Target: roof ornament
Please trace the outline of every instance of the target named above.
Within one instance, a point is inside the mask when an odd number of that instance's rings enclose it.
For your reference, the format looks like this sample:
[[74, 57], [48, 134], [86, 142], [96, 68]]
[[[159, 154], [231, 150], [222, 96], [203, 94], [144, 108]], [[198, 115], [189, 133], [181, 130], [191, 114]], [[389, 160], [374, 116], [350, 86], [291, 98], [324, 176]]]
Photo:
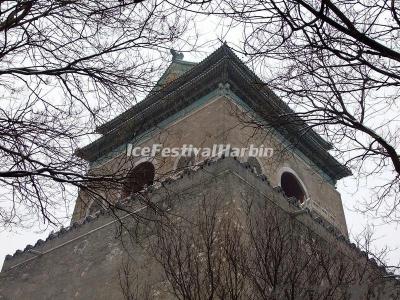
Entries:
[[230, 85], [229, 83], [225, 83], [225, 84], [221, 82], [221, 83], [218, 84], [218, 94], [221, 95], [228, 95], [230, 92]]
[[173, 62], [179, 60], [183, 60], [184, 55], [183, 54], [182, 52], [179, 52], [173, 49], [170, 49], [170, 52], [172, 56], [172, 60]]

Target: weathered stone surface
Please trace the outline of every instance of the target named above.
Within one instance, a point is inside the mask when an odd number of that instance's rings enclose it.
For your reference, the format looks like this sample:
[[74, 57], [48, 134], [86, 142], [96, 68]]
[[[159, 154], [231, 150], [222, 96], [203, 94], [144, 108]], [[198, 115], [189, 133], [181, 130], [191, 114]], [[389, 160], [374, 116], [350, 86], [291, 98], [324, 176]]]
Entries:
[[[110, 213], [91, 220], [76, 228], [69, 228], [64, 234], [33, 247], [34, 253], [26, 251], [6, 260], [0, 275], [0, 299], [123, 299], [118, 277], [118, 273], [128, 254], [134, 258], [134, 268], [140, 275], [140, 284], [149, 284], [153, 299], [171, 299], [172, 295], [166, 292], [162, 269], [142, 248], [143, 244], [132, 241], [124, 230], [120, 231], [120, 221], [128, 228], [138, 230], [141, 242], [151, 237], [151, 222], [136, 222], [134, 218], [121, 216], [117, 221]], [[266, 201], [272, 205], [280, 207], [283, 213], [292, 213], [298, 210], [281, 194], [276, 191], [258, 176], [242, 166], [237, 160], [226, 158], [210, 164], [171, 183], [168, 188], [160, 187], [154, 190], [151, 197], [152, 202], [160, 204], [169, 202], [175, 214], [190, 217], [201, 199], [205, 196], [223, 201], [226, 206], [243, 201]], [[296, 217], [300, 222], [309, 227], [324, 239], [339, 243], [347, 253], [362, 253], [347, 244], [346, 240], [338, 241], [334, 235], [314, 220], [312, 214], [303, 214]], [[153, 211], [138, 203], [136, 214], [149, 219], [154, 215]]]

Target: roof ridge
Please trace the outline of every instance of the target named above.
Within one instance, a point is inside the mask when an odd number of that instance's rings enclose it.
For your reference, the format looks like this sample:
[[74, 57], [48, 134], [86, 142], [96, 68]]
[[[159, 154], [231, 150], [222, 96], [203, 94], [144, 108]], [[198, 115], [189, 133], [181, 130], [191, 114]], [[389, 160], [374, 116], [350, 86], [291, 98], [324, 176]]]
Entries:
[[[132, 113], [136, 109], [140, 108], [140, 106], [145, 105], [145, 101], [156, 95], [163, 92], [164, 89], [169, 87], [166, 86], [158, 90], [153, 93], [151, 92], [141, 101], [137, 103], [127, 110], [123, 112], [109, 121], [101, 125], [96, 128], [96, 132], [103, 134], [113, 131], [108, 128], [114, 124], [113, 128], [117, 127], [125, 121], [130, 119], [133, 116], [126, 118], [124, 121], [122, 118]], [[221, 52], [224, 56], [228, 55], [232, 55], [236, 58], [240, 60], [233, 52], [229, 46], [225, 43], [222, 45], [209, 55], [199, 62], [192, 68], [185, 72], [185, 75], [189, 75], [195, 71], [193, 69], [203, 67], [206, 63], [214, 58]], [[175, 62], [173, 62], [167, 67], [166, 71], [171, 65]], [[172, 83], [180, 78], [179, 76], [177, 79], [171, 82]], [[118, 123], [117, 121], [120, 117], [121, 119]]]
[[[161, 94], [171, 87], [172, 84], [177, 82], [180, 79], [182, 79], [183, 75], [188, 76], [192, 73], [197, 71], [197, 68], [203, 67], [209, 61], [216, 57], [221, 52], [221, 60], [225, 57], [232, 57], [235, 61], [240, 63], [239, 67], [243, 68], [247, 75], [251, 75], [258, 83], [264, 83], [259, 76], [246, 65], [225, 42], [222, 45], [204, 59], [198, 63], [193, 63], [196, 65], [187, 71], [169, 84], [160, 89], [155, 91], [153, 89], [145, 98], [145, 99], [139, 102], [124, 112], [115, 117], [111, 120], [97, 127], [96, 131], [101, 134], [106, 135], [122, 125], [127, 121], [131, 119], [136, 115], [135, 110], [139, 112], [142, 111], [147, 104], [151, 105], [151, 103], [146, 103], [157, 95]], [[266, 92], [271, 96], [280, 100], [277, 104], [279, 109], [288, 110], [294, 112], [290, 107], [273, 92], [270, 88], [266, 87], [266, 91], [262, 91], [262, 94]], [[331, 144], [321, 137], [315, 131], [311, 131], [312, 138], [317, 140], [317, 142], [321, 144], [325, 150], [332, 149]], [[161, 79], [174, 62], [172, 62], [160, 78]], [[87, 147], [85, 146], [80, 149], [84, 149]], [[300, 120], [303, 122], [306, 124], [304, 120]]]

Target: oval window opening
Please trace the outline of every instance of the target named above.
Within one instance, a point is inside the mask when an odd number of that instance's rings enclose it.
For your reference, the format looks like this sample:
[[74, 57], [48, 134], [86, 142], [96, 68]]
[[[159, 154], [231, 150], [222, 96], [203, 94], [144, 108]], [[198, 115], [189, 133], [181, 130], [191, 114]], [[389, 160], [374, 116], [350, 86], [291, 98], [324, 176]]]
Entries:
[[305, 193], [300, 183], [296, 177], [292, 174], [288, 172], [284, 172], [281, 177], [281, 185], [282, 189], [287, 197], [293, 197], [297, 199], [300, 203], [303, 203], [306, 197], [305, 198]]
[[140, 191], [146, 186], [152, 185], [154, 180], [155, 174], [155, 170], [154, 165], [150, 162], [143, 162], [138, 165], [128, 173], [123, 187], [122, 196], [126, 197], [132, 194]]

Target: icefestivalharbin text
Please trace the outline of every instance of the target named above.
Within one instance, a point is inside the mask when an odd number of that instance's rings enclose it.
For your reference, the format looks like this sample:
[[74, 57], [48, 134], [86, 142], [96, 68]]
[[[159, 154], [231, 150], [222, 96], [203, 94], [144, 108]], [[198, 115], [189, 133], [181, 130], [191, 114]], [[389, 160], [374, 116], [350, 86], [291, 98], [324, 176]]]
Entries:
[[184, 144], [180, 147], [165, 147], [161, 144], [154, 144], [151, 146], [139, 147], [135, 147], [131, 144], [127, 144], [127, 156], [132, 156], [137, 157], [142, 156], [149, 157], [153, 157], [159, 154], [163, 157], [193, 156], [199, 156], [205, 158], [218, 156], [243, 157], [247, 156], [250, 157], [265, 157], [269, 158], [272, 157], [274, 152], [272, 148], [266, 147], [264, 145], [256, 146], [252, 144], [247, 147], [234, 147], [229, 144], [215, 144], [211, 147], [195, 147], [191, 145]]

